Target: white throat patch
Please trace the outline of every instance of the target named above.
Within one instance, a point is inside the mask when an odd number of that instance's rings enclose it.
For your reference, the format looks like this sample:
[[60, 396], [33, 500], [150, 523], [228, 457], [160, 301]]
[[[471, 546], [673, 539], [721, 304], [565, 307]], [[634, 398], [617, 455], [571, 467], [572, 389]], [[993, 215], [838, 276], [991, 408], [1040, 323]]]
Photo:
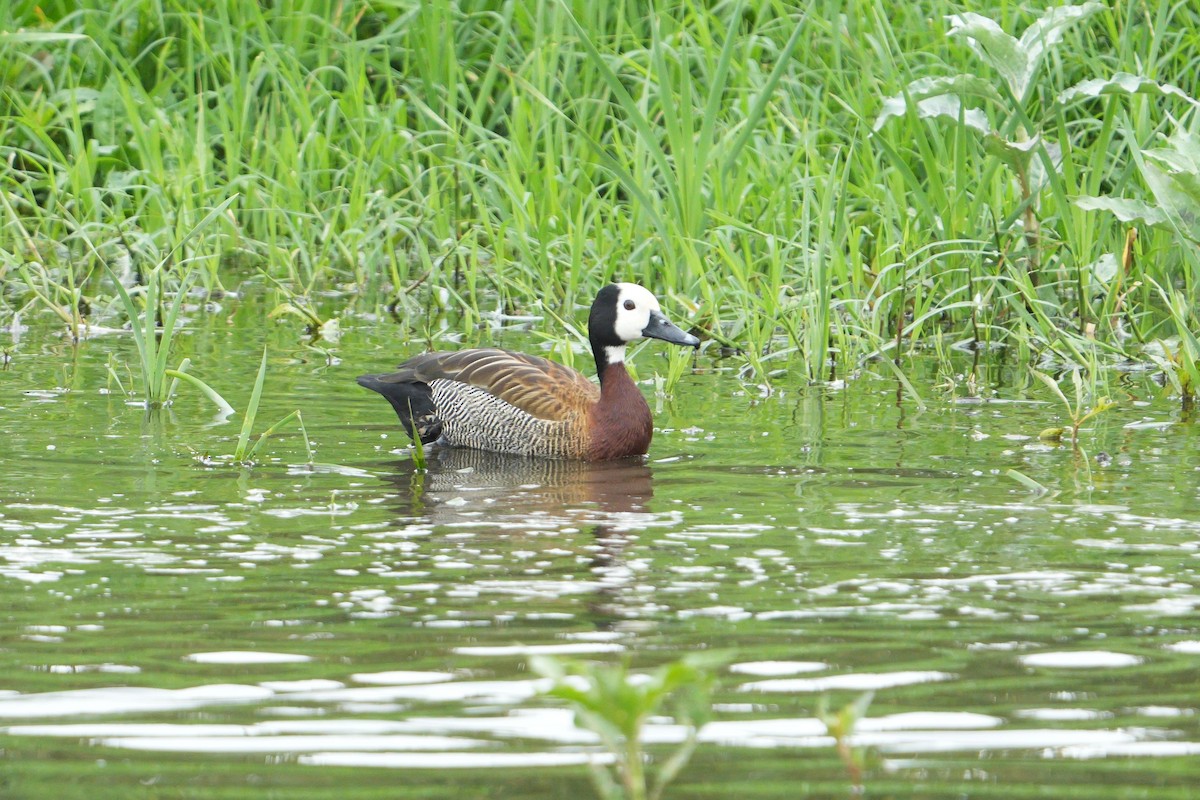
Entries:
[[604, 351], [608, 364], [624, 363], [626, 350], [625, 345], [619, 346], [605, 346]]

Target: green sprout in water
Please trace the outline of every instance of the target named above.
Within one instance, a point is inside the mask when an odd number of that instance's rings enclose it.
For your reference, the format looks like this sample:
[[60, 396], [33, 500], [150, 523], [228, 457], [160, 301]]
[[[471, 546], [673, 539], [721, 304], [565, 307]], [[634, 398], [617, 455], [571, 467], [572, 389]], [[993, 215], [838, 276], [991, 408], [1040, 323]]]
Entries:
[[655, 373], [655, 396], [661, 399], [672, 397], [680, 381], [689, 370], [694, 354], [681, 348], [677, 348], [667, 353], [668, 363], [665, 376]]
[[[725, 660], [722, 656], [706, 653], [685, 655], [682, 659], [661, 666], [648, 674], [630, 673], [628, 660], [615, 664], [601, 664], [537, 657], [531, 660], [531, 667], [538, 673], [555, 681], [546, 695], [566, 700], [574, 709], [576, 725], [596, 733], [613, 758], [611, 766], [592, 764], [593, 783], [601, 800], [659, 800], [666, 786], [689, 760], [697, 744], [697, 733], [711, 714], [711, 694], [715, 679], [711, 669]], [[657, 713], [668, 700], [672, 702], [675, 720], [688, 728], [686, 738], [660, 766], [651, 783], [647, 782], [646, 766], [648, 759], [642, 740], [643, 725], [648, 718]]]
[[[1074, 403], [1071, 402], [1053, 378], [1034, 369], [1032, 374], [1049, 387], [1063, 404], [1071, 421], [1069, 432], [1071, 444], [1078, 447], [1078, 433], [1081, 426], [1089, 420], [1114, 407], [1116, 403], [1106, 396], [1098, 398], [1090, 408], [1087, 407], [1084, 386], [1078, 369], [1073, 369], [1071, 375], [1075, 398]], [[1039, 438], [1049, 441], [1059, 441], [1067, 434], [1067, 430], [1060, 427], [1045, 429], [1039, 434]]]
[[[264, 347], [259, 369], [248, 401], [233, 458], [238, 464], [251, 465], [257, 453], [268, 438], [289, 422], [296, 420], [305, 444], [308, 464], [313, 464], [314, 456], [300, 410], [294, 410], [270, 426], [251, 444], [251, 439], [263, 391], [267, 366], [267, 351]], [[200, 379], [185, 372], [189, 362], [186, 358], [178, 370], [166, 370], [166, 376], [191, 383], [220, 408], [224, 415], [234, 415], [235, 409], [217, 391]]]
[[1162, 371], [1166, 381], [1180, 397], [1183, 412], [1190, 413], [1194, 405], [1195, 394], [1200, 384], [1200, 342], [1194, 332], [1200, 328], [1200, 322], [1196, 318], [1193, 304], [1185, 292], [1175, 289], [1167, 289], [1156, 282], [1151, 281], [1168, 309], [1171, 321], [1177, 331], [1177, 345], [1168, 340], [1158, 340], [1149, 344], [1147, 351], [1149, 357]]
[[869, 706], [873, 699], [874, 692], [868, 691], [833, 713], [829, 709], [827, 696], [823, 695], [819, 698], [816, 716], [825, 726], [829, 735], [834, 738], [836, 751], [844, 766], [851, 783], [852, 795], [861, 796], [865, 793], [863, 759], [861, 750], [853, 747], [850, 742], [858, 722], [864, 717]]
[[[194, 272], [188, 271], [184, 274], [169, 305], [165, 305], [167, 268], [177, 252], [227, 210], [237, 197], [236, 193], [207, 214], [204, 219], [182, 237], [160, 262], [146, 274], [144, 289], [144, 306], [140, 310], [133, 294], [126, 289], [110, 266], [104, 262], [130, 323], [141, 369], [143, 388], [147, 410], [152, 411], [168, 405], [179, 378], [184, 377], [187, 366], [186, 361], [176, 370], [168, 369], [168, 360], [180, 318], [183, 301], [191, 285]], [[215, 393], [196, 379], [192, 379], [215, 402]], [[93, 254], [100, 258], [93, 247]]]

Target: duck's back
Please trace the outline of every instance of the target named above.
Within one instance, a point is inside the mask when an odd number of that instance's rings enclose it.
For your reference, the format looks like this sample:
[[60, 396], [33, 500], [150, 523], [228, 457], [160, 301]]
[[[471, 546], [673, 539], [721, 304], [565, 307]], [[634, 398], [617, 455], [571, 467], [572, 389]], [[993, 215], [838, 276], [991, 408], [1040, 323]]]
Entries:
[[586, 458], [590, 442], [589, 413], [600, 398], [600, 388], [575, 370], [543, 358], [498, 349], [488, 348], [449, 352], [428, 353], [411, 358], [392, 374], [364, 376], [358, 382], [388, 397], [411, 433], [414, 426], [423, 440], [506, 453], [557, 458]]

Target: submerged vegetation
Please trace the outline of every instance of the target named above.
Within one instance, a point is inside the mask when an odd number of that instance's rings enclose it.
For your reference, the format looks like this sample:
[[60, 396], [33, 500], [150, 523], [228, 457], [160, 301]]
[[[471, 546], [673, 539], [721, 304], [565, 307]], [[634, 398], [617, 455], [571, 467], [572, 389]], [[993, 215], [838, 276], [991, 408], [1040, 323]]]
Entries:
[[[764, 384], [793, 356], [813, 380], [851, 377], [875, 358], [886, 358], [918, 403], [922, 389], [906, 381], [904, 358], [916, 348], [998, 351], [1057, 375], [1132, 362], [1164, 372], [1166, 386], [1189, 404], [1197, 381], [1196, 317], [1187, 299], [1200, 292], [1199, 85], [1200, 12], [1193, 4], [1088, 2], [1042, 10], [1008, 5], [888, 4], [867, 0], [794, 5], [752, 0], [705, 4], [676, 0], [652, 13], [640, 2], [351, 2], [226, 3], [206, 11], [170, 10], [141, 0], [112, 3], [15, 0], [0, 12], [0, 321], [51, 313], [75, 337], [94, 326], [133, 327], [149, 407], [169, 399], [170, 318], [191, 286], [218, 303], [234, 303], [244, 285], [274, 294], [274, 314], [335, 345], [339, 320], [389, 311], [403, 338], [426, 340], [430, 316], [449, 311], [468, 329], [494, 314], [574, 319], [578, 300], [609, 279], [638, 280], [689, 313], [697, 330]], [[669, 366], [666, 393], [681, 374], [682, 362]]]

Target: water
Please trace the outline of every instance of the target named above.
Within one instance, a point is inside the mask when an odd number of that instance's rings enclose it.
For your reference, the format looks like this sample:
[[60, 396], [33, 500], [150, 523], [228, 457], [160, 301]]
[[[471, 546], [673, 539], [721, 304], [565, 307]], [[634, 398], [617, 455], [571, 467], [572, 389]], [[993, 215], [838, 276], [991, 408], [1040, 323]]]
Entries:
[[[841, 387], [811, 387], [784, 375], [770, 393], [738, 379], [736, 365], [703, 358], [670, 399], [655, 401], [657, 435], [648, 460], [601, 465], [536, 463], [465, 452], [432, 453], [428, 473], [415, 472], [389, 406], [353, 383], [357, 373], [382, 370], [422, 344], [400, 345], [390, 323], [344, 322], [345, 337], [328, 351], [306, 346], [293, 327], [254, 327], [255, 308], [229, 321], [222, 315], [199, 316], [181, 343], [196, 371], [239, 406], [245, 402], [264, 339], [273, 353], [259, 429], [299, 407], [319, 463], [308, 469], [302, 439], [290, 431], [266, 444], [269, 460], [250, 472], [229, 464], [241, 421], [221, 419], [187, 387], [174, 407], [147, 420], [108, 376], [108, 363], [125, 382], [133, 342], [118, 333], [70, 347], [41, 323], [0, 343], [13, 357], [0, 379], [0, 607], [0, 794], [4, 797], [348, 797], [502, 797], [589, 797], [586, 766], [598, 753], [526, 667], [530, 652], [631, 661], [647, 668], [700, 648], [730, 651], [704, 742], [666, 796], [676, 798], [847, 797], [847, 776], [814, 712], [823, 694], [837, 707], [871, 688], [877, 692], [855, 741], [866, 749], [868, 796], [942, 798], [1083, 797], [1190, 797], [1200, 775], [1197, 462], [1197, 431], [1147, 378], [1114, 380], [1122, 404], [1084, 430], [1084, 454], [1037, 440], [1039, 430], [1062, 423], [1061, 409], [1017, 371], [989, 370], [987, 402], [964, 401], [936, 388], [936, 363], [913, 367], [930, 407], [900, 401], [884, 367]], [[647, 728], [652, 754], [666, 753], [683, 732], [664, 717]], [[635, 356], [643, 380], [665, 369], [660, 345]], [[487, 342], [536, 351], [534, 336], [485, 332]], [[1004, 474], [1015, 468], [1051, 489], [1041, 497]]]

